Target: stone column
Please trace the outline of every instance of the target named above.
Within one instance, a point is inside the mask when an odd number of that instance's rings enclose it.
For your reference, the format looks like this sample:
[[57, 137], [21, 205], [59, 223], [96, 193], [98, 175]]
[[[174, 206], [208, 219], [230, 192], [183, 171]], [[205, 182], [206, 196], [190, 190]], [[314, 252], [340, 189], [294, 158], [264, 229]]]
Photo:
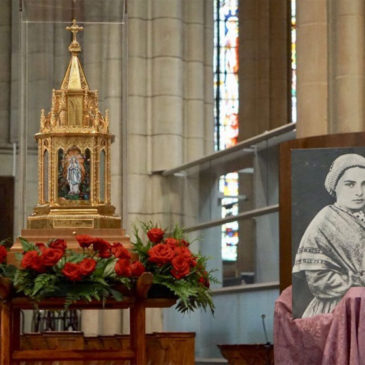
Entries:
[[344, 0], [309, 0], [297, 2], [297, 79], [298, 111], [297, 138], [324, 134], [363, 131], [365, 126], [364, 115], [364, 51], [365, 6], [363, 1], [359, 0], [350, 1]]
[[364, 109], [365, 105], [364, 100], [364, 86], [365, 64], [364, 60], [365, 24], [365, 3], [360, 0], [346, 1], [348, 0], [336, 0], [327, 2], [330, 16], [329, 23], [329, 38], [331, 42], [329, 45], [330, 69], [329, 82], [330, 98], [329, 102], [330, 116], [330, 123], [329, 132], [331, 133], [363, 131], [365, 126], [364, 113]]
[[[212, 58], [213, 30], [212, 25], [213, 13], [211, 0], [136, 0], [128, 2], [129, 23], [128, 28], [128, 142], [127, 146], [128, 166], [128, 208], [128, 230], [139, 219], [143, 221], [151, 220], [165, 226], [180, 222], [184, 216], [184, 207], [190, 206], [182, 199], [180, 187], [184, 185], [182, 178], [172, 177], [172, 184], [168, 184], [168, 180], [156, 173], [199, 157], [212, 150], [212, 141], [214, 122], [212, 115], [213, 106], [212, 93]], [[153, 310], [147, 318], [147, 329], [161, 328], [162, 315], [159, 310]]]
[[287, 0], [270, 1], [240, 0], [239, 5], [240, 36], [239, 51], [239, 62], [240, 122], [240, 132], [239, 139], [245, 139], [285, 124], [289, 122], [287, 99], [289, 94], [288, 83], [288, 53]]
[[214, 4], [212, 0], [205, 0], [204, 3], [204, 70], [205, 77], [204, 82], [204, 120], [205, 118], [204, 139], [205, 143], [204, 154], [211, 154], [214, 150], [214, 123], [212, 122], [214, 119], [214, 107], [213, 84], [213, 36], [214, 32], [213, 9]]
[[311, 135], [319, 135], [328, 133], [328, 44], [328, 38], [327, 31], [328, 27], [327, 12], [328, 0], [307, 0], [297, 2], [297, 108], [298, 112], [297, 133], [297, 137], [299, 138]]
[[[205, 76], [209, 76], [204, 72], [205, 54], [205, 47], [202, 47], [205, 39], [204, 25], [205, 11], [203, 0], [192, 1], [184, 2], [184, 13], [185, 18], [184, 25], [186, 36], [184, 44], [185, 52], [185, 74], [184, 78], [185, 82], [184, 93], [185, 102], [184, 103], [185, 140], [184, 153], [186, 162], [203, 156], [205, 151], [205, 146], [203, 142], [205, 133], [204, 113], [204, 98], [206, 90]], [[211, 83], [211, 89], [213, 84]]]

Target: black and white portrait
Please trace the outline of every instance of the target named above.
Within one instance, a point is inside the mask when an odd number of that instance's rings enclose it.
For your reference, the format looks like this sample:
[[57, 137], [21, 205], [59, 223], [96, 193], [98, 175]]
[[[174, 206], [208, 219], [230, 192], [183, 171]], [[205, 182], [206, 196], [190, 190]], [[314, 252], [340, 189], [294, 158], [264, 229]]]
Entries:
[[297, 318], [309, 317], [318, 314], [331, 312], [350, 288], [354, 286], [365, 286], [365, 148], [326, 148], [322, 149], [301, 149], [292, 151], [292, 226], [293, 260], [293, 316]]

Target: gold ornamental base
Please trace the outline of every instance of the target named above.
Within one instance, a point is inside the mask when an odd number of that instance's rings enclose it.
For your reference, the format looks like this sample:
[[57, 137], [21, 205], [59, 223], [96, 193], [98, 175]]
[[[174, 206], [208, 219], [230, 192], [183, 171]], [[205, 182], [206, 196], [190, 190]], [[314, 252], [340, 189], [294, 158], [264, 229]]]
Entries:
[[80, 208], [47, 208], [35, 208], [33, 214], [28, 217], [27, 227], [31, 229], [46, 229], [81, 228], [93, 229], [98, 228], [121, 228], [121, 218], [113, 214], [115, 209], [113, 206], [101, 206], [94, 208], [88, 208], [84, 207]]
[[102, 228], [117, 228], [121, 226], [121, 217], [115, 217], [95, 215], [90, 215], [86, 216], [82, 215], [73, 215], [72, 217], [68, 217], [63, 215], [46, 215], [44, 216], [33, 216], [28, 218], [28, 227], [32, 229], [52, 229], [75, 228], [97, 229]]

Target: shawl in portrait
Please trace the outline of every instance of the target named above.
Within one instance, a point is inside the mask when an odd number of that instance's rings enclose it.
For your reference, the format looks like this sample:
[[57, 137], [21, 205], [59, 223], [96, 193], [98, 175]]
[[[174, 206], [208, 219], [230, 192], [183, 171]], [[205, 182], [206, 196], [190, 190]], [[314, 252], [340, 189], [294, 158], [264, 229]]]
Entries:
[[313, 298], [304, 312], [303, 317], [307, 317], [317, 314], [331, 312], [350, 287], [365, 285], [365, 224], [349, 212], [336, 205], [329, 205], [324, 208], [316, 215], [307, 228], [301, 240], [295, 259], [293, 270], [293, 275], [306, 279]]

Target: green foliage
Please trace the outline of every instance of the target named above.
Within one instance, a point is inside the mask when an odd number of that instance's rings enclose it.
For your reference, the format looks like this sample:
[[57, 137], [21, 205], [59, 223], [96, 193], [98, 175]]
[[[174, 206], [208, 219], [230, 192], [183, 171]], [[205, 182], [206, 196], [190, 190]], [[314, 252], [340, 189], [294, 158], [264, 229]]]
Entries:
[[[113, 288], [116, 284], [122, 284], [129, 289], [131, 279], [124, 277], [116, 277], [114, 268], [116, 260], [116, 257], [106, 258], [97, 257], [93, 250], [78, 252], [70, 250], [66, 250], [63, 257], [53, 267], [46, 267], [43, 272], [38, 272], [30, 268], [24, 269], [18, 269], [10, 265], [6, 266], [7, 277], [12, 277], [16, 291], [36, 301], [36, 302], [48, 297], [64, 297], [65, 301], [66, 307], [78, 300], [87, 300], [85, 301], [100, 300], [105, 301], [106, 298], [111, 297], [117, 300], [123, 300], [123, 295], [117, 290]], [[89, 275], [81, 279], [83, 280], [72, 281], [63, 274], [62, 271], [66, 263], [71, 263], [76, 264], [81, 262], [86, 258], [93, 258], [96, 262], [95, 270]], [[34, 250], [40, 252], [38, 247], [24, 239], [20, 238], [24, 253]], [[20, 262], [24, 254], [18, 254], [17, 258]]]
[[9, 238], [4, 239], [0, 241], [0, 245], [1, 245], [7, 248], [8, 249], [9, 249], [13, 246], [13, 242], [12, 238], [9, 237]]
[[14, 278], [17, 268], [14, 265], [10, 265], [2, 264], [0, 266], [0, 276], [6, 277], [12, 279]]
[[[85, 248], [81, 251], [66, 250], [61, 259], [52, 266], [47, 266], [45, 261], [38, 266], [34, 265], [33, 259], [42, 260], [43, 250], [20, 236], [23, 253], [17, 255], [18, 260], [22, 261], [23, 255], [30, 251], [37, 251], [38, 255], [28, 254], [29, 263], [25, 260], [26, 268], [17, 269], [12, 265], [0, 264], [0, 275], [11, 278], [18, 293], [37, 301], [50, 297], [63, 297], [67, 306], [76, 301], [82, 300], [89, 301], [96, 300], [105, 302], [106, 298], [111, 297], [118, 301], [123, 300], [123, 293], [127, 290], [132, 290], [138, 278], [117, 275], [115, 267], [119, 259], [113, 255], [108, 258], [102, 258], [94, 249], [96, 245], [92, 244], [89, 248]], [[189, 243], [184, 237], [184, 230], [177, 225], [166, 234], [166, 230], [154, 230], [150, 235], [154, 242], [149, 241], [147, 233], [151, 228], [159, 228], [151, 222], [141, 223], [141, 230], [134, 226], [134, 239], [132, 251], [144, 267], [145, 271], [153, 273], [153, 284], [167, 289], [177, 300], [176, 309], [183, 313], [198, 309], [209, 310], [214, 314], [214, 305], [209, 285], [217, 282], [212, 271], [207, 271], [207, 258], [199, 254], [192, 253], [187, 247]], [[159, 259], [157, 254], [152, 261], [150, 255], [156, 255], [160, 248], [167, 255]], [[133, 270], [140, 270], [140, 263], [133, 266]], [[89, 260], [83, 261], [87, 258], [95, 260], [96, 264]], [[91, 271], [88, 271], [88, 266], [91, 262]], [[45, 245], [50, 247], [51, 240]], [[166, 238], [174, 238], [175, 240], [166, 240]], [[132, 265], [133, 260], [127, 265]]]
[[54, 275], [45, 273], [39, 275], [35, 277], [34, 282], [32, 296], [37, 298], [37, 294], [46, 292], [51, 293], [55, 291], [56, 289], [55, 284], [58, 278]]
[[[193, 255], [196, 261], [196, 266], [192, 268], [190, 273], [184, 277], [177, 279], [172, 275], [172, 262], [162, 265], [158, 265], [150, 261], [148, 252], [155, 244], [147, 239], [145, 243], [142, 238], [138, 227], [134, 225], [134, 235], [135, 239], [133, 243], [133, 250], [139, 257], [145, 266], [147, 271], [152, 272], [154, 277], [153, 283], [164, 287], [170, 290], [178, 299], [176, 309], [184, 313], [188, 311], [192, 311], [200, 308], [204, 310], [209, 310], [214, 314], [214, 305], [209, 285], [205, 285], [198, 280], [203, 276], [207, 283], [215, 283], [219, 282], [214, 277], [212, 271], [207, 273], [206, 268], [208, 259], [200, 254]], [[184, 235], [184, 230], [176, 224], [168, 236], [180, 240], [185, 240]], [[143, 233], [147, 237], [147, 233], [150, 229], [158, 227], [151, 222], [143, 223], [142, 221], [141, 225]]]
[[19, 237], [20, 242], [22, 246], [24, 252], [26, 252], [31, 251], [36, 249], [36, 246], [29, 242], [25, 239], [23, 237]]
[[23, 293], [27, 296], [32, 297], [33, 289], [34, 291], [34, 276], [31, 272], [23, 270], [17, 270], [15, 274], [13, 283], [18, 293]]
[[[149, 257], [148, 252], [151, 247], [152, 247], [152, 244], [149, 240], [145, 245], [139, 234], [139, 230], [138, 230], [137, 226], [134, 225], [133, 229], [134, 229], [135, 242], [133, 242], [133, 252], [137, 254], [138, 255], [140, 260], [144, 265], [148, 264], [148, 259]], [[148, 224], [143, 224], [144, 229], [145, 231], [150, 229]]]
[[178, 297], [178, 301], [176, 307], [177, 310], [183, 313], [201, 308], [205, 311], [209, 308], [213, 314], [214, 312], [214, 304], [212, 299], [210, 290], [194, 281], [192, 281], [196, 279], [182, 279], [178, 280], [168, 275], [154, 275], [154, 283], [157, 284], [162, 285], [169, 289]]

